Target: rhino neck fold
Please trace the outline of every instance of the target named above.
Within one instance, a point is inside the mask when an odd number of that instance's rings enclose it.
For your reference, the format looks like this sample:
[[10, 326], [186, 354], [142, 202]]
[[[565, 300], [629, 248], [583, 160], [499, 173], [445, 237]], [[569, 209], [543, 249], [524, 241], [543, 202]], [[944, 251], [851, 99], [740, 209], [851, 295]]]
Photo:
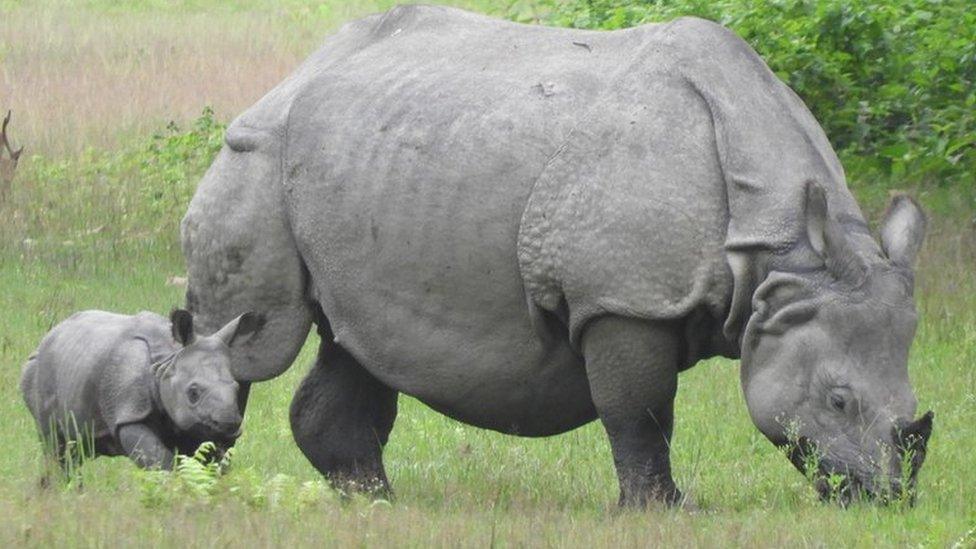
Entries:
[[135, 339], [141, 342], [145, 345], [146, 353], [146, 360], [145, 365], [147, 366], [149, 383], [148, 384], [150, 399], [154, 409], [163, 410], [159, 386], [160, 382], [160, 378], [157, 374], [157, 368], [163, 365], [162, 363], [170, 361], [176, 353], [160, 358], [158, 351], [154, 353], [153, 347], [148, 339], [142, 336], [135, 336]]

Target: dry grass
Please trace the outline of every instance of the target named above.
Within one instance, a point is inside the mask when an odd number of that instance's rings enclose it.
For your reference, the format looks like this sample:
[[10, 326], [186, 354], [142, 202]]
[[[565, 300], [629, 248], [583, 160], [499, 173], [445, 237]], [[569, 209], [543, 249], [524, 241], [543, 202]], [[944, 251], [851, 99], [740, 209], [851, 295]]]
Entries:
[[[156, 130], [170, 120], [185, 121], [199, 114], [204, 105], [212, 105], [220, 119], [228, 120], [249, 106], [298, 65], [334, 27], [354, 17], [386, 9], [395, 3], [390, 0], [306, 2], [286, 2], [284, 9], [271, 2], [214, 2], [212, 7], [181, 8], [182, 2], [156, 2], [161, 8], [142, 8], [155, 3], [136, 0], [114, 3], [37, 0], [29, 2], [0, 2], [0, 108], [14, 110], [13, 139], [27, 146], [28, 153], [51, 157], [70, 156], [92, 146], [97, 149], [114, 148], [129, 138]], [[504, 2], [461, 0], [450, 3], [465, 7], [483, 7]], [[127, 3], [138, 9], [125, 9]]]
[[211, 14], [180, 15], [161, 14], [150, 19], [139, 14], [106, 15], [88, 12], [73, 13], [69, 18], [56, 11], [17, 10], [7, 16], [0, 30], [4, 61], [0, 79], [0, 104], [15, 111], [14, 135], [33, 152], [55, 157], [80, 151], [87, 147], [114, 148], [124, 137], [157, 129], [169, 119], [185, 119], [198, 114], [202, 105], [211, 104], [225, 118], [252, 103], [293, 68], [308, 47], [286, 34], [286, 27], [275, 20], [248, 14], [233, 14], [222, 20]]

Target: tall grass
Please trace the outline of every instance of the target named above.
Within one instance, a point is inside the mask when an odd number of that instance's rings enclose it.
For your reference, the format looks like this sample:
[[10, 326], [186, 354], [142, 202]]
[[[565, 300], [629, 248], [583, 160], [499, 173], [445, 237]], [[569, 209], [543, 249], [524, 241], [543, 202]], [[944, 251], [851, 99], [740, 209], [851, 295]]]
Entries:
[[[10, 134], [32, 154], [61, 156], [79, 153], [88, 148], [113, 148], [135, 136], [147, 134], [173, 120], [184, 122], [196, 116], [203, 105], [211, 105], [221, 119], [228, 119], [253, 103], [308, 56], [325, 36], [346, 20], [392, 7], [394, 0], [275, 2], [270, 0], [225, 2], [141, 0], [111, 1], [0, 0], [0, 108], [14, 110], [15, 121]], [[456, 0], [448, 3], [465, 7], [489, 9], [504, 5], [504, 1], [480, 0]]]

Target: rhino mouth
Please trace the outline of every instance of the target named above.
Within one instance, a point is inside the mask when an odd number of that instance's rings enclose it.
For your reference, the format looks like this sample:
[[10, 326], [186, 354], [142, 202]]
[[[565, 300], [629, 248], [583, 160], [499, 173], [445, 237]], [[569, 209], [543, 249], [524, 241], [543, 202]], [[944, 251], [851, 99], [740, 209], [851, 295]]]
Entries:
[[203, 420], [192, 429], [192, 434], [196, 439], [209, 441], [220, 444], [232, 444], [240, 437], [243, 431], [242, 423], [231, 425], [208, 420]]
[[866, 502], [885, 506], [899, 502], [904, 502], [911, 506], [915, 503], [915, 494], [914, 487], [908, 488], [904, 487], [900, 481], [894, 481], [887, 485], [881, 484], [852, 475], [846, 475], [819, 471], [814, 480], [814, 485], [822, 502], [827, 503], [835, 503], [844, 508], [858, 502]]
[[787, 456], [796, 469], [812, 481], [821, 501], [825, 503], [834, 503], [844, 507], [860, 502], [872, 503], [884, 506], [899, 503], [915, 506], [916, 498], [916, 479], [924, 458], [924, 450], [919, 450], [911, 459], [907, 477], [897, 478], [887, 478], [875, 471], [859, 468], [854, 468], [824, 455], [811, 440], [801, 437], [795, 441], [786, 445]]

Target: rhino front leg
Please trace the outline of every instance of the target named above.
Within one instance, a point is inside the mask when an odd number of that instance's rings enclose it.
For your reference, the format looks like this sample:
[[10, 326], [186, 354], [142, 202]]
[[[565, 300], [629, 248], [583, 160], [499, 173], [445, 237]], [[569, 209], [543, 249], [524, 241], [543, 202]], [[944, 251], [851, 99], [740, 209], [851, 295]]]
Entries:
[[390, 489], [382, 460], [382, 451], [396, 418], [398, 393], [379, 382], [370, 374], [340, 345], [333, 343], [330, 334], [324, 334], [316, 361], [300, 385], [291, 404], [290, 418], [293, 435], [301, 451], [335, 488], [346, 493], [363, 492], [389, 497]]
[[606, 316], [591, 321], [585, 330], [582, 341], [587, 373], [595, 406], [609, 437], [620, 487], [620, 506], [644, 508], [651, 501], [661, 501], [669, 505], [681, 504], [682, 496], [672, 478], [669, 453], [673, 422], [673, 405], [676, 392], [680, 338], [676, 329], [665, 323], [612, 316]]
[[165, 445], [155, 432], [146, 425], [136, 423], [121, 426], [118, 432], [119, 441], [126, 455], [142, 468], [169, 470], [173, 468], [174, 455], [173, 451]]

